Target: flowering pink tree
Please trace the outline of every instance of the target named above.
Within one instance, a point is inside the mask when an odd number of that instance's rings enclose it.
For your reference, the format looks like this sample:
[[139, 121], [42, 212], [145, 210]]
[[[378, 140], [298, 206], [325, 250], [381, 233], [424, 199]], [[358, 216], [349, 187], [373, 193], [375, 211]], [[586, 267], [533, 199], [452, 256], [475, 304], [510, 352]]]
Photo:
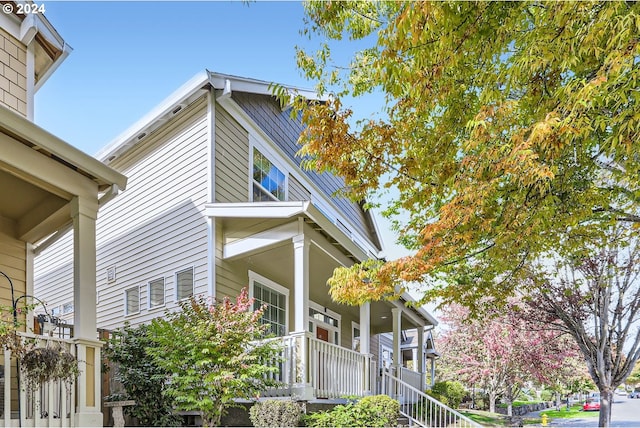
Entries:
[[171, 374], [165, 392], [174, 398], [177, 406], [184, 410], [196, 410], [201, 412], [205, 426], [218, 426], [225, 410], [234, 405], [237, 399], [249, 399], [255, 397], [273, 383], [266, 375], [278, 369], [264, 363], [277, 361], [280, 353], [277, 341], [258, 341], [267, 335], [269, 326], [260, 322], [263, 310], [253, 310], [253, 299], [248, 298], [247, 290], [243, 289], [235, 302], [228, 298], [214, 306], [201, 299], [192, 299], [181, 305], [181, 311], [167, 314], [166, 319], [155, 319], [149, 328], [154, 345], [148, 350], [157, 364]]
[[525, 381], [549, 382], [558, 372], [566, 358], [575, 354], [569, 343], [556, 332], [548, 329], [543, 325], [527, 320], [521, 316], [518, 305], [514, 303], [503, 309], [501, 313], [489, 313], [484, 318], [470, 318], [468, 309], [462, 306], [453, 304], [446, 307], [442, 318], [448, 328], [442, 339], [443, 359], [445, 364], [449, 365], [455, 376], [467, 383], [483, 388], [488, 395], [490, 412], [495, 412], [495, 403], [498, 396], [503, 396], [508, 406], [508, 415], [512, 414], [511, 404]]

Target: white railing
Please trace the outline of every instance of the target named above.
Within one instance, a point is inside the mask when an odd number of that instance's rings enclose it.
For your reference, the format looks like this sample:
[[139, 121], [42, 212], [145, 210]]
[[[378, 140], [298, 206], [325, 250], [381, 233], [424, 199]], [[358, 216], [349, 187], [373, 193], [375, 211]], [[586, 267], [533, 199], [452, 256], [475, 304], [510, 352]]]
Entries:
[[279, 369], [270, 375], [271, 379], [280, 382], [280, 386], [264, 392], [262, 396], [293, 396], [294, 392], [310, 388], [313, 393], [313, 398], [337, 398], [354, 395], [362, 396], [371, 391], [371, 356], [359, 353], [346, 348], [316, 339], [311, 333], [300, 333], [276, 339], [282, 341], [283, 349], [281, 355], [281, 362], [275, 361], [271, 363]]
[[403, 381], [387, 372], [383, 372], [382, 377], [382, 393], [390, 396], [400, 402], [400, 410], [401, 414], [410, 420], [411, 425], [417, 425], [423, 427], [482, 427], [470, 419]]
[[[1, 397], [0, 414], [0, 426], [43, 427], [68, 427], [72, 425], [72, 419], [75, 412], [75, 384], [57, 381], [47, 382], [34, 389], [27, 388], [26, 382], [18, 375], [20, 370], [16, 361], [10, 350], [5, 349], [2, 355], [3, 359], [2, 364], [3, 376], [0, 380], [0, 393]], [[35, 348], [43, 348], [49, 346], [55, 346], [75, 356], [75, 346], [70, 340], [41, 336], [25, 333], [18, 333], [23, 342], [28, 341]]]
[[419, 390], [424, 391], [424, 374], [409, 369], [404, 367], [400, 367], [400, 374], [399, 378], [406, 383]]

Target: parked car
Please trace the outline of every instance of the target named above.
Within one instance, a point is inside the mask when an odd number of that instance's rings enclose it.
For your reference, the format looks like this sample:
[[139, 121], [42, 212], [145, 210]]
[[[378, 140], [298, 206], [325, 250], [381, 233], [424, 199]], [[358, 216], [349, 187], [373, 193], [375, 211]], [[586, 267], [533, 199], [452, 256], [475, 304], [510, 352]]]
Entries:
[[587, 399], [583, 405], [583, 410], [586, 411], [599, 411], [600, 409], [600, 397], [598, 396], [594, 396], [587, 398]]

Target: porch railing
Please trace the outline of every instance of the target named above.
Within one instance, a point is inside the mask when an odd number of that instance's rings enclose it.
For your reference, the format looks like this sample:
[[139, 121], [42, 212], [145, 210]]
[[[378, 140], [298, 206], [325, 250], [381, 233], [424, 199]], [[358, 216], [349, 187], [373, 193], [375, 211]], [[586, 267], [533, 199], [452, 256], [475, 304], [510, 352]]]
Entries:
[[396, 377], [386, 372], [382, 372], [382, 393], [390, 396], [400, 402], [400, 410], [401, 414], [408, 418], [412, 425], [417, 425], [423, 427], [476, 427], [480, 428], [481, 426], [470, 419]]
[[412, 370], [404, 367], [400, 367], [399, 378], [406, 383], [419, 390], [424, 391], [424, 374]]
[[271, 375], [273, 379], [279, 381], [282, 386], [264, 391], [263, 396], [301, 396], [306, 399], [311, 398], [337, 398], [354, 395], [361, 396], [371, 391], [371, 355], [362, 354], [343, 347], [316, 339], [311, 333], [306, 332], [289, 335], [275, 340], [282, 340], [281, 362], [275, 361], [271, 363], [279, 369]]
[[[10, 350], [5, 349], [3, 353], [2, 370], [3, 376], [0, 380], [0, 387], [1, 403], [0, 426], [15, 426], [30, 427], [35, 426], [58, 427], [68, 427], [72, 425], [72, 419], [75, 412], [75, 385], [63, 382], [47, 382], [32, 390], [26, 387], [25, 382], [18, 376], [19, 370], [16, 360]], [[70, 340], [66, 339], [38, 336], [27, 333], [19, 333], [23, 341], [27, 340], [32, 342], [35, 347], [58, 346], [75, 356], [75, 346]]]

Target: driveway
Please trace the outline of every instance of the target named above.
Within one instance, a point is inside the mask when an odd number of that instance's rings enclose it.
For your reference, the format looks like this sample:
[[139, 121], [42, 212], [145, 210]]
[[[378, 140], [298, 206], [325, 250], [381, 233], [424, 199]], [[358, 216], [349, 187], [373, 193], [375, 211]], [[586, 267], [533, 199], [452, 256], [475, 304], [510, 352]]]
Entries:
[[[640, 399], [631, 399], [615, 395], [612, 410], [612, 415], [611, 428], [640, 428]], [[569, 419], [554, 419], [550, 421], [549, 426], [554, 427], [571, 427], [598, 428], [598, 418], [597, 417]]]

